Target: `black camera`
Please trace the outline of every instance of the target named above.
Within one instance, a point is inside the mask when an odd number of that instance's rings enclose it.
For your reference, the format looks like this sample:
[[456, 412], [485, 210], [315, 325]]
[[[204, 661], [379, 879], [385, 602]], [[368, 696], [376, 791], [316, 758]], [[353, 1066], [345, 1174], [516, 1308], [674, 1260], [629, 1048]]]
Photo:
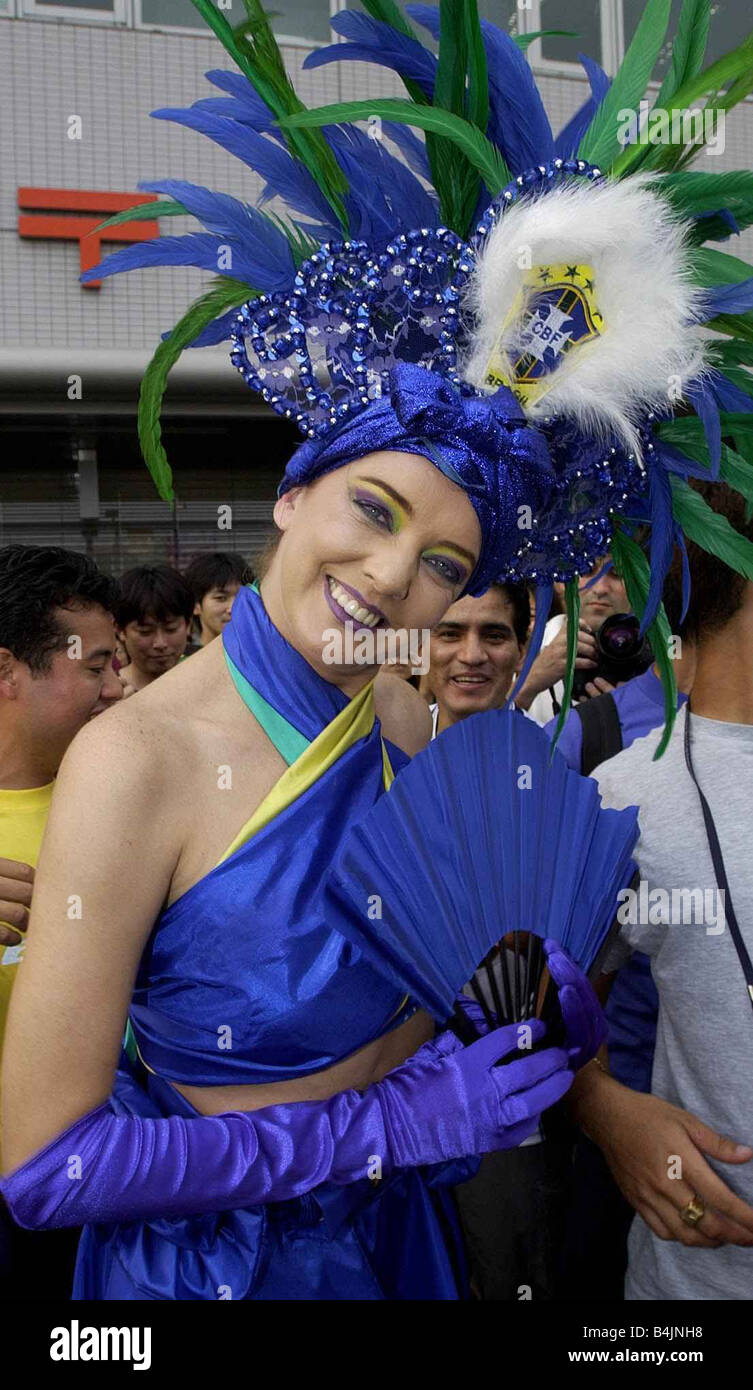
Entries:
[[593, 668], [575, 669], [572, 699], [577, 700], [583, 697], [586, 685], [600, 676], [613, 685], [627, 681], [644, 672], [652, 664], [653, 654], [647, 638], [640, 636], [640, 626], [638, 618], [633, 614], [619, 613], [608, 617], [595, 634], [597, 649], [597, 666]]

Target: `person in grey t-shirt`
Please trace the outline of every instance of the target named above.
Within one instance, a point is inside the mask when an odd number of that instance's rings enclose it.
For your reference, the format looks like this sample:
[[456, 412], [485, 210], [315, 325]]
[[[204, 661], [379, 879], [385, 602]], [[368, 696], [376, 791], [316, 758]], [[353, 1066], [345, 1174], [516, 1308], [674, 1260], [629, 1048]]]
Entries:
[[[616, 970], [633, 948], [648, 953], [660, 1001], [657, 1042], [650, 1097], [621, 1086], [593, 1064], [574, 1087], [573, 1111], [586, 1132], [600, 1145], [621, 1188], [638, 1213], [630, 1234], [627, 1299], [753, 1299], [753, 1010], [716, 881], [698, 795], [685, 763], [683, 744], [686, 717], [690, 718], [694, 768], [714, 817], [738, 923], [749, 953], [753, 952], [753, 584], [733, 575], [717, 560], [689, 546], [693, 592], [685, 629], [698, 643], [698, 660], [689, 716], [682, 710], [665, 755], [653, 761], [661, 731], [656, 730], [601, 766], [595, 774], [606, 806], [638, 805], [641, 835], [635, 852], [642, 887], [620, 905], [620, 935], [604, 969]], [[751, 539], [753, 526], [738, 515], [734, 495], [722, 484], [703, 488], [708, 501]]]

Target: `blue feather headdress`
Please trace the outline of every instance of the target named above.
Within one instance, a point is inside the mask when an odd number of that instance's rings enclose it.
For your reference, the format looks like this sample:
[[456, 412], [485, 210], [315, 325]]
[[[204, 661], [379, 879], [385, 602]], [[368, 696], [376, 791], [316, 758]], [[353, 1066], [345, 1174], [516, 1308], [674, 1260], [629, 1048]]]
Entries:
[[[265, 185], [258, 206], [171, 178], [141, 185], [164, 198], [144, 205], [143, 216], [192, 214], [204, 230], [127, 247], [106, 259], [89, 277], [158, 264], [190, 264], [220, 276], [160, 344], [142, 385], [138, 425], [143, 451], [162, 497], [172, 496], [171, 474], [160, 439], [159, 412], [169, 369], [184, 348], [230, 340], [233, 364], [274, 409], [295, 421], [306, 438], [284, 475], [284, 489], [380, 446], [423, 453], [466, 490], [481, 523], [484, 548], [469, 592], [480, 592], [496, 577], [536, 583], [538, 615], [546, 614], [553, 580], [566, 582], [570, 681], [576, 653], [579, 578], [608, 547], [652, 646], [665, 686], [668, 737], [676, 705], [661, 591], [674, 549], [688, 537], [753, 579], [753, 546], [714, 514], [687, 480], [721, 477], [753, 503], [753, 269], [731, 254], [704, 246], [753, 223], [753, 173], [689, 171], [699, 134], [679, 119], [706, 97], [726, 113], [749, 91], [753, 38], [703, 70], [710, 0], [684, 0], [656, 110], [676, 118], [672, 144], [619, 138], [624, 114], [637, 113], [667, 35], [671, 0], [649, 0], [621, 68], [611, 82], [595, 63], [582, 56], [591, 95], [555, 138], [521, 43], [478, 16], [475, 0], [441, 0], [439, 7], [408, 5], [406, 19], [393, 0], [363, 0], [366, 13], [342, 12], [332, 21], [341, 41], [310, 54], [307, 68], [354, 60], [387, 66], [402, 78], [408, 98], [355, 101], [307, 111], [294, 91], [259, 0], [243, 0], [248, 19], [235, 30], [209, 0], [192, 0], [240, 70], [211, 72], [207, 78], [223, 94], [153, 114], [208, 136], [260, 175]], [[418, 36], [421, 28], [439, 43], [436, 55]], [[529, 662], [544, 629], [537, 621]]]

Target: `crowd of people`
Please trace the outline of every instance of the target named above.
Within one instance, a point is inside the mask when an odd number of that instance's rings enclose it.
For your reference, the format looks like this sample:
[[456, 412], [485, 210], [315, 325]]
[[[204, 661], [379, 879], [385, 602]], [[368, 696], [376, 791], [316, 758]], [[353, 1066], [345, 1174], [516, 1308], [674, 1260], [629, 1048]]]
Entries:
[[[744, 943], [753, 915], [753, 877], [747, 844], [753, 764], [753, 585], [690, 543], [690, 598], [683, 597], [682, 561], [678, 552], [663, 593], [672, 631], [679, 715], [665, 756], [654, 758], [666, 710], [654, 655], [639, 644], [618, 683], [604, 651], [605, 623], [631, 618], [627, 593], [607, 553], [583, 579], [577, 663], [582, 685], [565, 718], [556, 746], [574, 770], [595, 777], [606, 806], [639, 806], [640, 836], [634, 859], [648, 891], [676, 889], [703, 898], [724, 887], [727, 914], [674, 917], [661, 910], [620, 920], [596, 987], [606, 1005], [609, 1037], [592, 1064], [580, 1069], [556, 1125], [482, 1158], [480, 1169], [453, 1188], [473, 1290], [478, 1299], [737, 1299], [750, 1297], [753, 1255], [753, 1099], [746, 1066], [750, 1000], [726, 927], [732, 901]], [[224, 633], [238, 593], [254, 576], [238, 554], [200, 554], [182, 574], [166, 565], [137, 566], [114, 582], [81, 553], [13, 545], [0, 551], [0, 1042], [25, 947], [37, 862], [60, 763], [81, 730], [127, 698], [137, 711], [148, 688]], [[531, 591], [523, 584], [495, 583], [483, 595], [453, 601], [431, 629], [429, 658], [415, 674], [407, 667], [383, 667], [376, 679], [377, 712], [414, 729], [415, 748], [472, 715], [514, 703], [555, 738], [567, 659], [563, 618], [552, 612], [540, 653], [517, 688], [533, 620]], [[22, 1230], [0, 1206], [0, 1275], [6, 1290], [24, 1288], [30, 1298], [70, 1297], [79, 1230]], [[701, 489], [715, 511], [753, 539], [742, 501], [720, 482]], [[720, 884], [693, 775], [697, 768], [723, 853], [724, 886]], [[106, 895], [128, 892], [110, 853], [94, 868]], [[96, 747], [118, 739], [118, 723], [107, 718]], [[113, 776], [114, 760], [96, 769], [98, 778]], [[77, 1114], [75, 1081], [72, 1077], [70, 1110]], [[197, 1088], [181, 1088], [190, 1103]]]

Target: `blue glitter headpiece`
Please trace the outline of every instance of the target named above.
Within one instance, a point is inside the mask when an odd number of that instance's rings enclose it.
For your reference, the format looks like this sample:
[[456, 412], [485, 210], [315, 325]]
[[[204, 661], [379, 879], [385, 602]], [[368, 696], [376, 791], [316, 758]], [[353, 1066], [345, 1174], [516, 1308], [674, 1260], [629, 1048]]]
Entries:
[[[144, 378], [138, 425], [145, 457], [163, 496], [172, 496], [171, 475], [160, 440], [159, 411], [169, 367], [183, 349], [232, 339], [231, 358], [250, 386], [299, 427], [306, 440], [288, 464], [283, 491], [379, 447], [421, 453], [466, 491], [482, 526], [482, 553], [468, 592], [479, 593], [495, 578], [537, 583], [537, 622], [528, 657], [537, 649], [554, 579], [566, 582], [571, 674], [577, 648], [578, 580], [608, 548], [652, 643], [665, 685], [668, 728], [674, 715], [674, 685], [660, 594], [675, 545], [687, 534], [753, 579], [753, 545], [724, 527], [687, 479], [721, 476], [753, 500], [753, 391], [747, 369], [753, 284], [740, 260], [704, 248], [753, 221], [753, 182], [746, 173], [689, 173], [682, 167], [700, 137], [695, 124], [682, 124], [675, 144], [642, 141], [637, 71], [648, 80], [666, 45], [668, 10], [664, 0], [649, 0], [622, 67], [611, 82], [593, 61], [581, 57], [592, 93], [555, 138], [521, 44], [477, 14], [476, 0], [442, 0], [439, 9], [409, 3], [406, 18], [390, 0], [364, 0], [365, 13], [343, 12], [331, 21], [343, 41], [308, 55], [306, 68], [352, 59], [387, 66], [400, 75], [412, 100], [376, 99], [306, 110], [292, 87], [260, 0], [243, 0], [248, 21], [234, 30], [210, 0], [192, 0], [241, 71], [206, 74], [225, 95], [153, 114], [201, 132], [244, 161], [265, 180], [261, 204], [274, 197], [285, 205], [282, 216], [183, 181], [164, 179], [141, 186], [167, 198], [120, 215], [121, 220], [176, 213], [196, 216], [206, 230], [129, 246], [86, 274], [91, 279], [150, 264], [192, 264], [221, 276], [163, 341]], [[753, 55], [753, 37], [704, 72], [696, 4], [686, 0], [658, 102], [674, 112], [729, 83], [725, 111], [740, 99]], [[420, 42], [411, 19], [440, 41], [438, 55]], [[635, 130], [622, 135], [625, 110], [636, 112]]]
[[[560, 160], [513, 183], [478, 226], [474, 244], [467, 244], [446, 228], [418, 229], [398, 236], [378, 255], [367, 243], [338, 241], [322, 247], [301, 266], [291, 290], [261, 296], [242, 308], [232, 329], [232, 360], [247, 381], [277, 412], [295, 421], [308, 440], [291, 458], [279, 491], [308, 482], [342, 464], [382, 448], [422, 454], [467, 492], [482, 527], [482, 553], [466, 592], [480, 594], [495, 580], [566, 581], [590, 568], [607, 547], [615, 492], [645, 493], [645, 472], [626, 449], [605, 458], [603, 448], [570, 436], [555, 450], [551, 421], [532, 427], [518, 398], [506, 385], [478, 391], [459, 372], [463, 298], [483, 242], [505, 206], [525, 189], [582, 174], [592, 180], [600, 172], [582, 162]], [[569, 499], [578, 482], [578, 516], [569, 515]]]

